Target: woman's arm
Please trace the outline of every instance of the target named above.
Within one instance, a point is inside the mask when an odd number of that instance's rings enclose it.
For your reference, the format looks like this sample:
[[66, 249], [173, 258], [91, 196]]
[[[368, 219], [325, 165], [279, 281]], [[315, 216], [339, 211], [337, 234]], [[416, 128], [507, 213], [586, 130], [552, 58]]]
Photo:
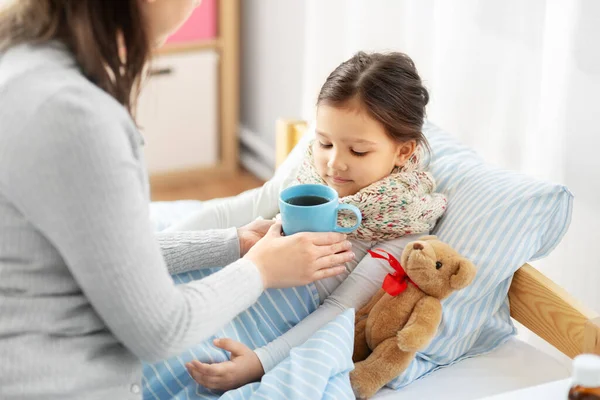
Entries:
[[[161, 250], [150, 222], [144, 175], [139, 155], [138, 134], [124, 112], [115, 113], [116, 105], [87, 101], [79, 95], [79, 91], [66, 90], [42, 107], [26, 129], [18, 134], [3, 153], [9, 158], [12, 174], [1, 174], [7, 179], [0, 181], [11, 202], [59, 253], [93, 309], [122, 343], [140, 358], [151, 361], [171, 357], [200, 342], [256, 301], [263, 289], [261, 275], [254, 264], [246, 260], [239, 260], [210, 277], [184, 285], [175, 286], [167, 270]], [[231, 254], [221, 260], [226, 262], [233, 258]], [[226, 243], [225, 248], [234, 247]]]
[[232, 263], [240, 258], [240, 242], [236, 228], [230, 228], [228, 229], [217, 229], [200, 231], [178, 232], [161, 232], [156, 234], [168, 271], [173, 275], [203, 268], [217, 267], [221, 267]]

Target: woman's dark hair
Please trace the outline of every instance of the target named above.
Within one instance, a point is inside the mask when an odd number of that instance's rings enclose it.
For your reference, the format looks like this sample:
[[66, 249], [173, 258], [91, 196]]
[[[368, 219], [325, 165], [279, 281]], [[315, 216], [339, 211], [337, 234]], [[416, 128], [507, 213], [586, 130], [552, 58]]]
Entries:
[[[138, 98], [145, 65], [151, 54], [151, 49], [141, 9], [138, 0], [17, 0], [0, 12], [0, 52], [20, 43], [38, 43], [54, 40], [64, 43], [74, 54], [85, 76], [91, 81], [112, 96], [133, 115]], [[122, 50], [127, 49], [126, 56]]]
[[329, 76], [320, 91], [317, 103], [340, 107], [346, 106], [350, 100], [357, 98], [371, 116], [382, 124], [391, 138], [400, 142], [414, 140], [429, 150], [428, 142], [422, 132], [422, 128], [426, 114], [425, 108], [429, 100], [429, 95], [427, 90], [423, 85], [420, 77], [411, 58], [400, 52], [384, 53], [370, 53], [360, 52], [338, 66]]

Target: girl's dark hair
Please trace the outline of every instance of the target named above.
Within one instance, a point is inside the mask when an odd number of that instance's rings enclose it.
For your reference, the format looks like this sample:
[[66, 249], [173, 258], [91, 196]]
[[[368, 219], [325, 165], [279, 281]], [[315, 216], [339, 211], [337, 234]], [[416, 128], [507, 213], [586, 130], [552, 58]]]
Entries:
[[331, 73], [322, 87], [318, 98], [317, 105], [324, 104], [336, 107], [343, 107], [356, 96], [370, 115], [381, 123], [390, 137], [400, 142], [414, 140], [429, 150], [428, 142], [422, 132], [422, 128], [426, 114], [425, 108], [429, 100], [429, 95], [427, 90], [423, 85], [420, 77], [411, 58], [400, 52], [384, 53], [370, 53], [360, 52], [341, 64]]
[[[136, 106], [145, 65], [151, 54], [151, 48], [138, 0], [17, 0], [0, 12], [0, 52], [20, 43], [38, 43], [54, 40], [64, 43], [74, 54], [85, 76], [91, 81], [113, 97], [133, 115]], [[120, 49], [120, 45], [127, 49], [126, 57]], [[118, 37], [122, 38], [122, 42], [118, 43]]]

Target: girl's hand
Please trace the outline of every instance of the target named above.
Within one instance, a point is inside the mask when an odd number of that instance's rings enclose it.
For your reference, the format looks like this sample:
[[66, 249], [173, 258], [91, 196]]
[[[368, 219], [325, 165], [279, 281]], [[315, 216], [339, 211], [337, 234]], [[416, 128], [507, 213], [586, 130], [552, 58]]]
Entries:
[[279, 288], [299, 286], [305, 285], [314, 281], [338, 275], [346, 271], [345, 263], [350, 261], [355, 257], [351, 250], [351, 243], [346, 240], [346, 236], [340, 233], [310, 232], [299, 233], [289, 236], [281, 236], [281, 223], [274, 223], [264, 237], [253, 246], [244, 258], [253, 262], [260, 271], [264, 288]]
[[186, 368], [193, 379], [199, 384], [209, 389], [226, 391], [238, 388], [250, 382], [259, 381], [264, 374], [262, 365], [257, 355], [250, 348], [239, 342], [229, 339], [215, 339], [214, 345], [231, 353], [231, 360], [223, 362], [211, 364], [202, 363], [196, 360], [186, 364]]

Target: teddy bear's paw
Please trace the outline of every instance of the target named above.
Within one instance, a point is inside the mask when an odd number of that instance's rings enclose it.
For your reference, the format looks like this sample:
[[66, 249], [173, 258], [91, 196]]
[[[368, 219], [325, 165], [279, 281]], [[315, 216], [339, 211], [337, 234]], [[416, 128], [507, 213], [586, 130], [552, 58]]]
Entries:
[[360, 363], [355, 364], [355, 369], [350, 372], [350, 379], [353, 391], [356, 398], [361, 399], [366, 399], [370, 398], [376, 394], [380, 387], [373, 381], [374, 377], [367, 373], [367, 369]]
[[355, 397], [355, 398], [360, 400], [365, 399], [365, 398], [361, 396], [361, 394], [358, 390], [358, 389], [353, 386], [352, 387], [353, 393]]

